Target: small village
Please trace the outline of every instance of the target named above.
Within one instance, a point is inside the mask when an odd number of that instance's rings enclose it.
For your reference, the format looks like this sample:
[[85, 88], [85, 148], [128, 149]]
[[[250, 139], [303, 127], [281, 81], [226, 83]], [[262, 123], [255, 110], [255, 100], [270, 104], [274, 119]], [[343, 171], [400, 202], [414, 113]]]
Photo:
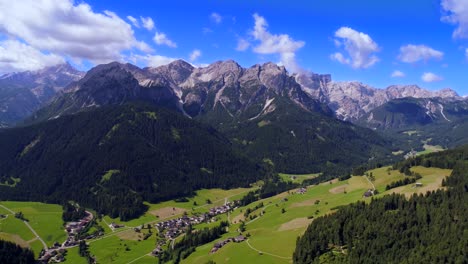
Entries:
[[78, 238], [78, 234], [84, 230], [91, 222], [94, 218], [92, 213], [88, 211], [85, 212], [86, 215], [81, 219], [77, 221], [65, 223], [65, 230], [68, 236], [65, 242], [61, 243], [63, 244], [56, 243], [51, 247], [46, 250], [44, 250], [40, 253], [39, 260], [42, 263], [59, 263], [65, 260], [64, 256], [67, 248], [73, 247], [79, 244], [80, 240], [87, 240], [95, 238], [98, 236], [103, 235], [103, 232], [95, 235], [90, 235], [84, 238], [80, 239]]
[[168, 240], [169, 241], [173, 241], [180, 235], [186, 231], [188, 227], [202, 223], [206, 223], [212, 221], [216, 221], [216, 216], [221, 214], [226, 213], [235, 209], [237, 205], [237, 201], [235, 202], [229, 202], [221, 206], [210, 208], [208, 212], [197, 216], [191, 216], [185, 215], [176, 219], [173, 219], [157, 223], [155, 226], [158, 230], [160, 234], [163, 234], [164, 238], [158, 242], [157, 247], [153, 250], [152, 254], [156, 256], [163, 252], [162, 246], [166, 244]]

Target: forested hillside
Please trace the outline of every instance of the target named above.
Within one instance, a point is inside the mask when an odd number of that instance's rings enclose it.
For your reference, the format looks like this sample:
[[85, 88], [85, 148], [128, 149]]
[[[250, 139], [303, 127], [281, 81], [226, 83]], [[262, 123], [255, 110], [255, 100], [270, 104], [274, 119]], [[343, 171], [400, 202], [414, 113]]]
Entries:
[[433, 166], [439, 166], [445, 168], [453, 168], [453, 173], [443, 183], [448, 189], [431, 192], [424, 195], [415, 195], [408, 199], [401, 195], [393, 194], [374, 200], [369, 204], [359, 202], [342, 208], [336, 213], [316, 219], [309, 227], [303, 236], [297, 240], [296, 250], [293, 257], [295, 263], [466, 263], [468, 259], [466, 252], [468, 241], [466, 234], [468, 227], [468, 168], [468, 145], [455, 150], [433, 154], [397, 165], [400, 166], [414, 165]]
[[[278, 172], [297, 173], [308, 173], [321, 172], [328, 175], [338, 176], [349, 173], [351, 167], [360, 165], [369, 161], [369, 159], [382, 160], [392, 156], [389, 150], [392, 143], [369, 129], [356, 126], [350, 123], [338, 120], [322, 109], [318, 103], [315, 111], [309, 111], [302, 108], [287, 98], [278, 96], [272, 102], [275, 110], [253, 118], [239, 117], [232, 122], [221, 123], [216, 127], [228, 137], [240, 149], [249, 156], [259, 161], [270, 160]], [[246, 109], [245, 112], [259, 113], [259, 109]], [[207, 122], [202, 118], [202, 122]]]
[[17, 264], [29, 264], [36, 263], [35, 261], [33, 252], [29, 249], [25, 248], [21, 248], [21, 247], [13, 243], [6, 241], [0, 239], [0, 263]]
[[218, 187], [227, 188], [246, 186], [264, 176], [263, 169], [241, 154], [234, 152], [229, 141], [213, 129], [193, 121], [179, 114], [150, 105], [133, 103], [120, 106], [103, 107], [92, 111], [86, 111], [70, 116], [66, 116], [28, 127], [0, 130], [0, 144], [2, 148], [0, 155], [0, 199], [40, 201], [58, 203], [74, 200], [85, 206], [114, 217], [120, 216], [123, 220], [138, 216], [146, 210], [143, 201], [155, 202], [190, 195], [197, 189]]

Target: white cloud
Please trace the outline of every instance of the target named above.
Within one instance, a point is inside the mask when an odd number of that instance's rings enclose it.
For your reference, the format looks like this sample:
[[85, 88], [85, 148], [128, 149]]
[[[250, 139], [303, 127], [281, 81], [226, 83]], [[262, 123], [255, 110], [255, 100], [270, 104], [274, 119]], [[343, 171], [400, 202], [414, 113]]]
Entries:
[[250, 45], [250, 43], [248, 41], [243, 38], [239, 38], [238, 41], [236, 49], [238, 51], [244, 51], [248, 49]]
[[466, 48], [465, 53], [466, 59], [468, 59], [468, 48]]
[[156, 44], [161, 45], [166, 45], [172, 48], [176, 48], [177, 46], [177, 44], [168, 38], [165, 33], [160, 32], [156, 32], [154, 37], [153, 39]]
[[422, 75], [421, 79], [425, 82], [435, 82], [442, 81], [443, 79], [442, 77], [430, 72], [426, 72]]
[[151, 48], [145, 43], [136, 40], [131, 25], [109, 10], [102, 13], [95, 13], [88, 4], [80, 1], [77, 5], [74, 0], [24, 0], [20, 1], [0, 0], [0, 10], [8, 10], [8, 12], [0, 12], [0, 32], [19, 39], [36, 49], [79, 60], [87, 60], [97, 63], [102, 63], [122, 59], [122, 52], [126, 50], [138, 49], [145, 52], [150, 52]]
[[189, 60], [193, 62], [194, 61], [198, 59], [202, 54], [200, 50], [198, 49], [194, 49], [196, 50], [193, 50], [189, 56]]
[[129, 61], [132, 61], [135, 65], [139, 62], [141, 62], [145, 65], [149, 67], [156, 67], [168, 64], [176, 60], [178, 60], [178, 58], [174, 58], [158, 55], [134, 55], [130, 56]]
[[3, 73], [15, 71], [19, 71], [36, 70], [44, 68], [44, 67], [56, 65], [65, 62], [63, 58], [57, 55], [53, 54], [45, 54], [38, 50], [26, 44], [20, 42], [16, 40], [6, 40], [1, 42], [0, 43], [0, 73], [4, 72]]
[[437, 59], [439, 60], [443, 58], [444, 54], [443, 52], [434, 49], [425, 45], [414, 45], [410, 44], [405, 46], [400, 47], [400, 53], [398, 57], [399, 60], [406, 63], [412, 63], [417, 62], [423, 60], [423, 61], [427, 61], [431, 59]]
[[251, 33], [255, 40], [260, 41], [258, 45], [253, 48], [253, 51], [260, 54], [280, 54], [280, 62], [290, 70], [296, 72], [301, 70], [297, 63], [295, 59], [295, 52], [306, 44], [304, 41], [296, 41], [292, 39], [289, 35], [285, 34], [279, 34], [279, 35], [270, 33], [267, 29], [268, 28], [268, 24], [265, 18], [255, 13], [253, 16], [255, 21], [255, 25], [253, 30]]
[[133, 25], [134, 26], [137, 28], [140, 28], [140, 25], [138, 19], [134, 18], [136, 17], [131, 16], [127, 16], [127, 18]]
[[213, 12], [210, 16], [210, 17], [216, 24], [220, 24], [222, 22], [223, 18], [219, 13]]
[[359, 32], [351, 28], [347, 27], [342, 27], [335, 32], [335, 37], [336, 37], [342, 40], [334, 40], [335, 46], [339, 47], [343, 46], [344, 50], [348, 53], [348, 57], [345, 57], [342, 52], [337, 52], [331, 55], [331, 58], [343, 64], [347, 64], [356, 69], [361, 68], [367, 68], [373, 65], [379, 61], [379, 59], [374, 53], [378, 52], [380, 48], [376, 42], [372, 40], [370, 36], [362, 32]]
[[154, 28], [154, 22], [151, 17], [140, 17], [140, 19], [142, 23], [143, 27], [150, 31]]
[[397, 78], [401, 78], [406, 76], [405, 73], [401, 72], [403, 71], [396, 70], [392, 72], [391, 77]]
[[468, 38], [468, 1], [464, 0], [442, 0], [441, 3], [442, 10], [445, 12], [441, 19], [444, 22], [457, 25], [457, 26], [452, 36], [455, 38]]
[[335, 52], [337, 53], [331, 54], [330, 58], [339, 62], [343, 64], [350, 64], [350, 60], [345, 58], [343, 54], [339, 52]]

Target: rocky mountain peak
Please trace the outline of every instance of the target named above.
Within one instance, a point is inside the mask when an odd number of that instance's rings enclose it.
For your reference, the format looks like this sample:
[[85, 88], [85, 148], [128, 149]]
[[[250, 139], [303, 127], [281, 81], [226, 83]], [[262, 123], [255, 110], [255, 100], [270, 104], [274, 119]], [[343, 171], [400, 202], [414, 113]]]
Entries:
[[445, 88], [435, 92], [438, 97], [445, 98], [455, 98], [460, 97], [458, 93], [450, 88]]

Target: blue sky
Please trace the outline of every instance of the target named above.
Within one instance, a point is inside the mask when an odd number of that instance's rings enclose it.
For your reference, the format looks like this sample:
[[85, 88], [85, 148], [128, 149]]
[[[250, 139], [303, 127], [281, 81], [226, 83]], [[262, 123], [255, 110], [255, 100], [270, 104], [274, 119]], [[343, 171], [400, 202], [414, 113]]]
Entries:
[[155, 66], [180, 58], [197, 65], [204, 65], [220, 60], [233, 59], [245, 67], [269, 61], [283, 64], [291, 71], [312, 71], [318, 73], [330, 73], [335, 81], [356, 80], [380, 88], [393, 84], [416, 84], [432, 90], [452, 88], [462, 95], [468, 94], [468, 0], [423, 0], [401, 1], [374, 0], [254, 1], [150, 1], [136, 0], [130, 1], [90, 0], [82, 1], [60, 0], [36, 0], [12, 1], [0, 0], [0, 10], [11, 10], [0, 15], [0, 72], [27, 70], [49, 65], [62, 61], [68, 61], [84, 70], [96, 64], [116, 60], [133, 62], [139, 66]]

